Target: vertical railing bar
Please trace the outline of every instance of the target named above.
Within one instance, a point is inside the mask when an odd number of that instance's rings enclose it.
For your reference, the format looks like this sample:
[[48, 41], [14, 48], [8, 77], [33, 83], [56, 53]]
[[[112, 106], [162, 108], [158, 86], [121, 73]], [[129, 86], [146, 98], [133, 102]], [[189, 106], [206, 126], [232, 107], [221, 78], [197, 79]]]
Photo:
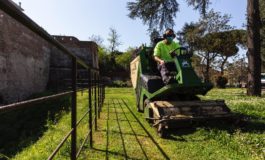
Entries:
[[101, 77], [99, 82], [100, 84], [99, 88], [100, 86], [100, 113], [102, 109], [102, 90]]
[[96, 80], [97, 76], [95, 72], [94, 77], [94, 104], [95, 112], [94, 110], [95, 116], [95, 130], [97, 130], [97, 115], [98, 117], [97, 112], [97, 86], [96, 88], [97, 83]]
[[100, 113], [101, 109], [100, 104], [101, 106], [100, 97], [100, 86], [99, 73], [97, 73], [97, 88], [98, 88], [97, 92], [97, 96], [98, 104], [97, 102], [98, 106], [98, 118], [100, 118]]
[[71, 127], [73, 130], [72, 134], [71, 135], [71, 160], [76, 160], [76, 100], [77, 96], [76, 93], [77, 71], [77, 63], [76, 58], [73, 57], [72, 60], [72, 90], [73, 90], [72, 94], [72, 98], [71, 113]]
[[100, 82], [99, 80], [100, 86], [100, 113], [102, 109], [102, 101], [103, 103], [102, 98], [102, 81], [100, 76]]
[[103, 100], [105, 100], [105, 87], [104, 83], [102, 83], [103, 85]]
[[89, 124], [90, 136], [89, 140], [91, 149], [93, 146], [93, 133], [92, 129], [93, 131], [92, 122], [92, 97], [91, 93], [92, 95], [92, 89], [91, 91], [92, 87], [92, 80], [91, 69], [88, 69], [88, 76], [89, 74], [88, 80], [89, 86], [88, 84], [89, 88], [88, 90], [89, 94], [88, 92], [89, 96], [88, 98], [89, 100]]

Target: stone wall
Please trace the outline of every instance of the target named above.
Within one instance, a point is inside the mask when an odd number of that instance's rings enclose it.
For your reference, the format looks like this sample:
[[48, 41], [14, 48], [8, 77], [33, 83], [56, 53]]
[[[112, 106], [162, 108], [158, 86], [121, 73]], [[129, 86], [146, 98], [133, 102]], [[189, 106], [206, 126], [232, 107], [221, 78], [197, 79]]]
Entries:
[[[72, 62], [69, 56], [63, 54], [55, 48], [54, 48], [51, 53], [50, 71], [49, 88], [58, 90], [65, 90], [69, 88], [70, 86], [71, 72]], [[75, 55], [82, 60], [87, 64], [94, 67], [94, 68], [98, 68], [98, 48], [96, 43], [95, 42], [87, 41], [80, 41], [76, 38], [71, 36], [53, 36], [56, 40], [62, 44], [70, 51]], [[87, 69], [83, 68], [82, 66], [78, 66], [78, 79], [83, 79], [83, 80], [87, 79], [88, 74]]]
[[[62, 44], [74, 54], [81, 59], [86, 63], [91, 66], [98, 68], [98, 55], [97, 57], [98, 51], [98, 47], [96, 43], [91, 41], [81, 41], [76, 38], [77, 37], [70, 36], [53, 36], [54, 38], [55, 39]], [[56, 60], [56, 63], [51, 63], [51, 66], [55, 66], [61, 63], [60, 60], [58, 63]]]
[[[0, 104], [6, 104], [24, 100], [33, 94], [45, 91], [49, 85], [50, 88], [60, 83], [65, 79], [71, 79], [71, 59], [56, 47], [14, 19], [1, 10], [0, 11]], [[98, 51], [96, 43], [87, 41], [79, 41], [77, 38], [69, 36], [54, 36], [55, 39], [63, 44], [75, 55], [89, 65], [98, 68]]]
[[0, 11], [0, 76], [0, 103], [9, 103], [18, 101], [26, 98], [34, 93], [45, 91], [48, 80], [51, 46], [49, 43], [18, 22], [1, 10]]

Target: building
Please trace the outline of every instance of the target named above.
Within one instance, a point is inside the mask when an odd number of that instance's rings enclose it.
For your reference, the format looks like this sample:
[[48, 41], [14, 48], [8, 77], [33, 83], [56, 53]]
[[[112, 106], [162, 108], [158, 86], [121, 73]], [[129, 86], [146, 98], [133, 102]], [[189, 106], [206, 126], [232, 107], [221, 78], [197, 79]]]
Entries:
[[[0, 104], [6, 104], [24, 100], [33, 94], [45, 91], [54, 79], [61, 77], [56, 75], [59, 70], [67, 69], [72, 66], [70, 59], [58, 49], [49, 40], [45, 39], [43, 35], [47, 37], [52, 37], [44, 29], [39, 26], [22, 12], [22, 8], [10, 1], [3, 2], [14, 9], [11, 9], [20, 16], [25, 18], [39, 30], [42, 34], [38, 34], [27, 27], [15, 19], [4, 11], [0, 9], [0, 83]], [[63, 44], [78, 57], [84, 60], [88, 65], [92, 65], [93, 67], [98, 68], [97, 46], [94, 42], [80, 41], [77, 38], [69, 36], [54, 36], [55, 39]], [[67, 73], [67, 75], [63, 75], [66, 79], [70, 72], [61, 72], [61, 74]]]

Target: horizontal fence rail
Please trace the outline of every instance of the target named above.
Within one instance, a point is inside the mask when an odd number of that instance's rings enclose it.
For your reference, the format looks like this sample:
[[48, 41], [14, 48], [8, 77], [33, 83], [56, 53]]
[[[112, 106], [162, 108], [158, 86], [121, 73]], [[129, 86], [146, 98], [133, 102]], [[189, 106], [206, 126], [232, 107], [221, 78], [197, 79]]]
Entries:
[[[41, 37], [55, 46], [65, 54], [71, 58], [72, 62], [72, 72], [71, 79], [65, 80], [71, 82], [71, 86], [69, 91], [67, 91], [51, 95], [28, 100], [6, 105], [0, 107], [0, 114], [19, 109], [24, 108], [39, 107], [36, 105], [35, 107], [31, 104], [38, 104], [52, 99], [56, 99], [64, 96], [71, 95], [71, 128], [64, 137], [47, 159], [51, 160], [54, 158], [60, 149], [70, 136], [71, 138], [71, 160], [76, 160], [80, 154], [84, 145], [89, 138], [89, 144], [91, 148], [93, 145], [93, 126], [95, 131], [97, 128], [97, 119], [100, 118], [100, 112], [104, 102], [105, 94], [105, 87], [100, 77], [99, 69], [94, 67], [90, 66], [83, 61], [77, 57], [70, 51], [50, 35], [22, 12], [18, 9], [13, 6], [9, 1], [5, 0], [0, 0], [0, 9], [22, 24], [27, 27]], [[83, 114], [79, 120], [77, 120], [77, 92], [88, 92], [87, 98], [88, 102], [87, 111]], [[77, 128], [81, 122], [81, 121], [85, 120], [86, 115], [88, 118], [88, 124], [89, 128], [81, 145], [77, 150]], [[78, 83], [77, 64], [86, 69], [87, 77], [82, 77]]]

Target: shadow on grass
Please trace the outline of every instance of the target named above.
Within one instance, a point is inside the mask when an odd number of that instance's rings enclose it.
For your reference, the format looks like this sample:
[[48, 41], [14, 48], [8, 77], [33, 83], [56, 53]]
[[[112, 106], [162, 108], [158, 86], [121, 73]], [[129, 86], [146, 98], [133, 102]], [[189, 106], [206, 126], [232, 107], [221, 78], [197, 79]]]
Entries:
[[[94, 147], [91, 149], [93, 150], [101, 152], [105, 152], [105, 159], [109, 159], [111, 155], [120, 156], [125, 159], [132, 159], [136, 160], [145, 159], [152, 159], [152, 157], [148, 157], [147, 153], [140, 139], [138, 138], [143, 137], [152, 141], [154, 147], [156, 147], [164, 158], [165, 159], [170, 159], [163, 149], [162, 148], [155, 139], [144, 126], [125, 101], [121, 99], [116, 99], [111, 102], [112, 103], [107, 103], [107, 107], [106, 130], [98, 130], [101, 131], [105, 131], [106, 133], [106, 147], [105, 149], [101, 149]], [[130, 157], [128, 154], [128, 148], [126, 148], [125, 141], [125, 135], [135, 136], [134, 137], [138, 144], [144, 157], [139, 158], [137, 157]], [[110, 134], [115, 134], [119, 134], [121, 142], [122, 149], [122, 153], [120, 152], [115, 152], [110, 150]], [[109, 121], [114, 121], [112, 120], [116, 120], [118, 127], [118, 131], [110, 131]], [[133, 125], [135, 125], [131, 123], [138, 123], [146, 134], [146, 135], [139, 134], [137, 133], [138, 131], [134, 129]], [[123, 126], [119, 123], [123, 121], [126, 121], [130, 128], [131, 132], [122, 132], [122, 128]], [[113, 119], [113, 116], [110, 120], [110, 113], [114, 113], [115, 119]], [[125, 118], [120, 119], [118, 115], [118, 114], [122, 114]], [[134, 119], [130, 120], [127, 116], [132, 115]], [[110, 112], [110, 108], [114, 110], [114, 112]], [[121, 111], [117, 112], [117, 108], [121, 109], [119, 110]], [[126, 112], [126, 110], [128, 111], [130, 112]]]
[[[58, 99], [49, 100], [38, 104], [33, 104], [21, 109], [11, 111], [0, 114], [0, 123], [1, 121], [0, 128], [0, 154], [6, 155], [7, 157], [11, 157], [15, 155], [20, 151], [29, 146], [38, 140], [48, 128], [47, 126], [47, 122], [56, 123], [61, 116], [61, 111], [69, 111], [70, 101], [70, 96], [65, 96]], [[29, 98], [35, 98], [52, 94], [51, 92], [44, 92], [46, 93], [37, 94]], [[7, 159], [6, 157], [2, 159]]]
[[219, 121], [215, 120], [211, 121], [207, 121], [194, 124], [191, 126], [184, 128], [172, 129], [168, 130], [168, 136], [165, 138], [178, 141], [189, 141], [182, 137], [185, 135], [194, 134], [192, 133], [196, 132], [197, 128], [202, 128], [209, 131], [212, 130], [226, 131], [227, 133], [232, 134], [238, 131], [240, 131], [244, 133], [264, 134], [265, 130], [265, 119], [261, 117], [259, 117], [243, 114], [236, 114], [235, 116], [236, 118], [232, 120], [224, 121]]
[[[164, 158], [168, 160], [169, 159], [170, 159], [169, 157], [162, 148], [159, 144], [149, 132], [141, 122], [131, 109], [126, 102], [122, 99], [122, 102], [127, 108], [130, 112], [131, 114], [139, 124], [141, 127], [145, 132], [156, 147], [160, 152]], [[142, 147], [141, 143], [139, 141], [139, 145]], [[147, 155], [146, 158], [147, 159], [148, 159]]]
[[[265, 117], [260, 117], [251, 115], [235, 113], [235, 117], [229, 120], [224, 121], [216, 120], [201, 122], [196, 123], [191, 125], [188, 125], [185, 127], [177, 129], [172, 129], [168, 130], [169, 135], [165, 138], [172, 140], [186, 142], [187, 140], [182, 136], [195, 133], [197, 130], [197, 128], [203, 128], [206, 130], [222, 130], [227, 132], [230, 134], [232, 134], [238, 131], [240, 131], [244, 133], [264, 134], [265, 130]], [[123, 102], [131, 113], [146, 132], [148, 132], [144, 127], [124, 100], [122, 100]], [[192, 140], [195, 141], [203, 141], [204, 139], [200, 140]], [[153, 137], [149, 134], [148, 135], [149, 137]], [[158, 147], [159, 149], [159, 145], [157, 143]], [[161, 152], [163, 155], [163, 150]], [[155, 143], [155, 140], [152, 141]], [[167, 157], [166, 154], [165, 157]]]
[[[129, 150], [125, 144], [126, 140], [126, 135], [134, 136], [138, 144], [137, 144], [140, 148], [143, 155], [142, 159], [151, 159], [154, 157], [149, 157], [143, 144], [140, 140], [140, 136], [151, 141], [153, 146], [158, 149], [157, 155], [158, 153], [165, 159], [170, 159], [165, 150], [161, 147], [156, 138], [147, 129], [133, 111], [125, 100], [121, 99], [116, 99], [108, 103], [107, 114], [106, 118], [104, 120], [107, 124], [107, 128], [99, 131], [106, 132], [106, 149], [99, 149], [94, 147], [93, 150], [101, 152], [105, 152], [106, 159], [109, 159], [111, 155], [120, 156], [125, 159], [137, 159], [138, 157], [134, 158], [128, 156]], [[242, 132], [261, 134], [264, 134], [265, 128], [265, 123], [264, 118], [257, 117], [248, 115], [237, 115], [243, 121], [228, 121], [220, 123], [220, 121], [212, 121], [201, 123], [196, 123], [191, 126], [184, 128], [169, 130], [169, 136], [166, 138], [169, 140], [182, 142], [195, 141], [204, 141], [211, 137], [216, 135], [203, 136], [199, 138], [188, 138], [186, 139], [185, 135], [189, 135], [194, 133], [200, 128], [218, 133], [218, 131], [225, 131], [228, 133], [233, 134], [239, 130]], [[110, 139], [112, 133], [118, 135], [121, 142], [122, 151], [118, 152], [112, 151], [110, 148]], [[110, 129], [109, 123], [114, 121], [118, 126], [118, 130], [112, 130], [110, 133], [109, 127]], [[130, 132], [126, 131], [126, 132], [123, 131], [121, 122], [127, 122]], [[136, 121], [140, 126], [142, 131], [140, 135], [139, 130], [135, 130], [133, 126]], [[133, 119], [128, 118], [129, 115], [133, 117]], [[110, 117], [111, 112], [114, 117]], [[115, 111], [110, 112], [110, 109]]]

